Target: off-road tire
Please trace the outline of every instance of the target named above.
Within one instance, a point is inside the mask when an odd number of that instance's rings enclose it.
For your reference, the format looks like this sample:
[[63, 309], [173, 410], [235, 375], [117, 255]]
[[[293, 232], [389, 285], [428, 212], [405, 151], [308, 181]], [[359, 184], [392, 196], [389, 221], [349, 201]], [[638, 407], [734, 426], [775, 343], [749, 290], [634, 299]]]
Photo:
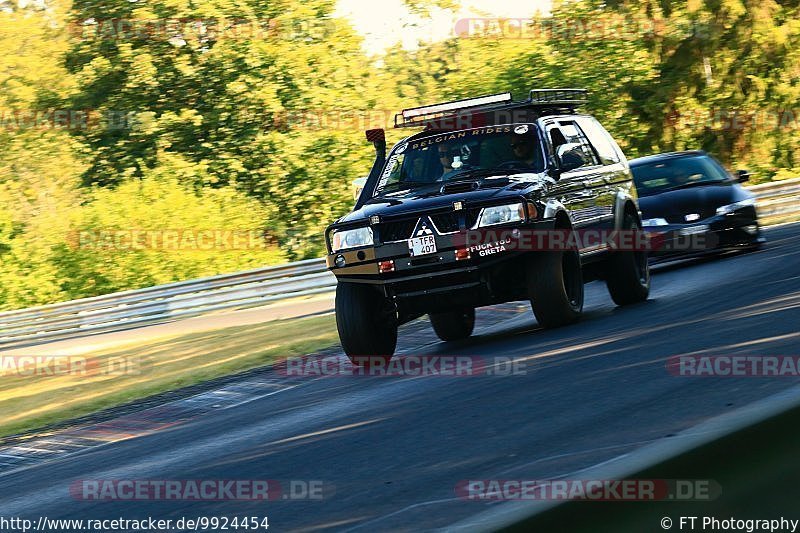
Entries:
[[[647, 252], [643, 250], [612, 251], [607, 264], [606, 282], [609, 293], [613, 301], [620, 306], [629, 305], [647, 300], [650, 289], [650, 271], [648, 261]], [[623, 231], [642, 231], [641, 226], [637, 218], [630, 214], [626, 214], [623, 223]]]
[[533, 253], [528, 260], [526, 281], [533, 312], [540, 325], [545, 328], [553, 328], [576, 322], [581, 317], [584, 298], [584, 285], [579, 253], [573, 249], [568, 251], [550, 251]]
[[336, 289], [335, 306], [336, 322], [342, 348], [353, 363], [360, 366], [374, 359], [388, 362], [395, 350], [397, 341], [397, 323], [396, 318], [387, 300], [375, 287], [364, 284], [343, 282], [339, 281]]

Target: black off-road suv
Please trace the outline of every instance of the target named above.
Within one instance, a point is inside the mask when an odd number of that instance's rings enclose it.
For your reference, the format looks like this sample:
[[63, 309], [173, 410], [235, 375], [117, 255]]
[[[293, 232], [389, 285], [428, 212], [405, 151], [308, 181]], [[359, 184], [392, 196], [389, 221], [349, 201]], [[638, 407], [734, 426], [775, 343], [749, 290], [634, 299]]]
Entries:
[[593, 117], [575, 112], [585, 102], [586, 90], [576, 89], [531, 90], [528, 100], [513, 101], [510, 92], [404, 110], [395, 117], [395, 127], [424, 129], [396, 144], [387, 155], [384, 130], [367, 130], [367, 139], [374, 144], [377, 157], [353, 211], [326, 228], [327, 265], [338, 279], [335, 307], [339, 336], [344, 350], [357, 364], [365, 356], [391, 357], [396, 347], [398, 326], [427, 313], [438, 337], [447, 342], [471, 336], [477, 306], [529, 299], [538, 322], [548, 329], [577, 321], [583, 309], [584, 283], [603, 278], [614, 301], [620, 306], [648, 299], [650, 280], [646, 247], [622, 246], [609, 235], [640, 234], [641, 221], [627, 160], [615, 141]]

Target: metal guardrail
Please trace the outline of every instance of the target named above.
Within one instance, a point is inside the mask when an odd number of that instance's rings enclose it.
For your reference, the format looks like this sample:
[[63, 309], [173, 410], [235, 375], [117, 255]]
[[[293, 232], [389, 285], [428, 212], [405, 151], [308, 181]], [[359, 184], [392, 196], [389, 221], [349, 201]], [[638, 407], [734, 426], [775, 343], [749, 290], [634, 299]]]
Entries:
[[250, 308], [266, 305], [277, 300], [328, 292], [334, 289], [336, 282], [335, 277], [327, 271], [323, 259], [312, 259], [282, 265], [179, 282], [13, 311], [0, 312], [0, 347], [7, 348], [19, 345], [66, 339], [90, 334], [108, 332], [165, 322], [179, 318], [187, 318], [221, 310]]
[[800, 216], [800, 178], [784, 180], [756, 185], [749, 187], [750, 192], [756, 193], [759, 216], [765, 222], [769, 223], [771, 219], [778, 217]]
[[[313, 259], [281, 265], [197, 279], [13, 311], [0, 312], [0, 348], [72, 338], [90, 334], [110, 332], [191, 317], [222, 310], [251, 308], [266, 305], [274, 301], [332, 291], [336, 284], [335, 277], [327, 271], [323, 259]], [[758, 196], [759, 214], [764, 222], [800, 214], [800, 178], [752, 186], [750, 190]]]

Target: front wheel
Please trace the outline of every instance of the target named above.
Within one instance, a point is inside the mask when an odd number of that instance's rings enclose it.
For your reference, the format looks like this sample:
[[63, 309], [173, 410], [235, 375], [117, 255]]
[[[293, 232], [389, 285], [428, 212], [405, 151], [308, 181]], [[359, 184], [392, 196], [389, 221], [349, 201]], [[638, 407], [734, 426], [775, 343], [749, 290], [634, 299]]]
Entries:
[[443, 341], [455, 341], [469, 337], [473, 332], [475, 321], [475, 311], [473, 307], [465, 310], [460, 310], [442, 313], [432, 313], [429, 315], [432, 326], [438, 337]]
[[[620, 306], [627, 305], [647, 300], [650, 289], [650, 271], [646, 250], [631, 250], [611, 252], [611, 257], [609, 258], [606, 279], [607, 288], [613, 301]], [[636, 232], [642, 230], [637, 218], [628, 213], [624, 218], [623, 230]]]
[[545, 328], [553, 328], [572, 323], [578, 320], [581, 315], [584, 301], [584, 286], [579, 253], [574, 250], [559, 252], [537, 252], [528, 259], [527, 272], [527, 281], [528, 293], [534, 314], [540, 325]]
[[389, 303], [375, 287], [358, 283], [338, 282], [336, 289], [335, 306], [336, 322], [342, 348], [353, 363], [360, 366], [366, 361], [377, 359], [388, 361], [394, 353], [397, 341], [397, 319]]

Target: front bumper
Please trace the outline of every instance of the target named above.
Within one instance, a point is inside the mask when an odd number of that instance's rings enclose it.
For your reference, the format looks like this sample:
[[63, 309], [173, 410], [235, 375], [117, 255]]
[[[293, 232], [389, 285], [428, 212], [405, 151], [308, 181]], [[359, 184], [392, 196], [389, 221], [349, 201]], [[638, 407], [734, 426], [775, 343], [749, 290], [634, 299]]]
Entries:
[[[527, 251], [518, 249], [509, 234], [515, 230], [526, 231], [552, 229], [553, 221], [549, 220], [486, 228], [480, 232], [462, 232], [435, 236], [437, 252], [419, 257], [411, 257], [407, 241], [385, 243], [377, 246], [328, 254], [326, 260], [328, 268], [341, 281], [377, 285], [386, 296], [393, 299], [401, 310], [411, 313], [434, 312], [438, 310], [449, 310], [457, 306], [476, 307], [519, 297], [524, 288], [524, 263], [518, 259]], [[380, 263], [392, 261], [392, 271], [380, 272]], [[470, 253], [468, 258], [464, 257], [464, 249]]]
[[718, 215], [686, 224], [672, 224], [665, 226], [652, 226], [643, 228], [649, 235], [651, 244], [650, 257], [657, 261], [676, 257], [701, 255], [755, 244], [763, 241], [758, 223], [755, 207], [749, 206], [726, 215]]
[[[435, 235], [437, 252], [419, 257], [411, 257], [408, 244], [405, 240], [356, 249], [326, 254], [326, 265], [336, 277], [345, 281], [379, 284], [393, 283], [422, 276], [435, 276], [443, 273], [474, 270], [488, 266], [518, 254], [507, 234], [515, 229], [522, 231], [534, 231], [552, 229], [553, 221], [538, 221], [526, 223], [485, 228], [480, 231], [460, 232], [443, 235]], [[380, 272], [379, 263], [392, 260], [394, 269], [390, 272]], [[456, 251], [467, 249], [470, 253], [467, 259], [457, 257]]]

